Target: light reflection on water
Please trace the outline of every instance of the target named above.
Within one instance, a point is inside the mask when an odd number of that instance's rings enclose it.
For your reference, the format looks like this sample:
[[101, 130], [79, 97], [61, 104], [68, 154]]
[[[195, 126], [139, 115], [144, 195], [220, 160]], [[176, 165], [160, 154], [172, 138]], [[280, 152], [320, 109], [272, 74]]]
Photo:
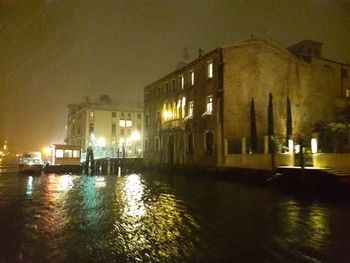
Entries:
[[270, 261], [308, 262], [329, 261], [346, 262], [350, 255], [350, 229], [341, 223], [350, 221], [350, 210], [348, 205], [338, 206], [312, 201], [307, 202], [291, 196], [285, 196], [264, 188], [248, 187], [231, 182], [193, 177], [145, 174], [134, 174], [118, 176], [96, 176], [60, 175], [51, 174], [39, 176], [0, 176], [0, 261], [39, 262], [45, 261], [70, 262], [99, 261], [114, 262], [182, 262], [207, 261], [218, 262], [225, 261], [248, 262]]

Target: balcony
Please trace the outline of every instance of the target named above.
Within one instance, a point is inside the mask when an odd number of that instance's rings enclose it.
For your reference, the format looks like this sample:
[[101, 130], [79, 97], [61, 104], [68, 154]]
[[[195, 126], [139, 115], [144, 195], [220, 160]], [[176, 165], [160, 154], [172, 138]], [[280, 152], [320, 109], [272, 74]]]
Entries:
[[177, 119], [175, 120], [171, 120], [163, 122], [162, 127], [161, 125], [161, 130], [172, 129], [176, 128], [185, 129], [185, 124], [183, 119]]

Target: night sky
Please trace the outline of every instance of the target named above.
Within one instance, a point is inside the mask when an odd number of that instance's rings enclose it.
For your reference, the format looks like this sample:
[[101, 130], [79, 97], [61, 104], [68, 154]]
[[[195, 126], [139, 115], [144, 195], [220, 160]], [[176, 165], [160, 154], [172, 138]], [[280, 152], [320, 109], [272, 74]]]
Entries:
[[184, 47], [187, 48], [191, 60], [196, 58], [199, 48], [209, 51], [214, 48], [248, 38], [252, 35], [267, 35], [286, 47], [304, 39], [309, 39], [323, 42], [323, 57], [345, 62], [350, 62], [350, 0], [247, 0], [213, 1], [200, 0], [126, 1], [108, 0], [21, 0], [0, 0], [0, 139], [8, 139], [10, 147], [17, 146], [17, 150], [35, 150], [54, 143], [63, 143], [67, 113], [67, 104], [82, 101], [86, 95], [96, 99], [103, 94], [109, 94], [116, 102], [121, 104], [142, 102], [143, 98], [143, 87], [173, 70], [182, 57]]

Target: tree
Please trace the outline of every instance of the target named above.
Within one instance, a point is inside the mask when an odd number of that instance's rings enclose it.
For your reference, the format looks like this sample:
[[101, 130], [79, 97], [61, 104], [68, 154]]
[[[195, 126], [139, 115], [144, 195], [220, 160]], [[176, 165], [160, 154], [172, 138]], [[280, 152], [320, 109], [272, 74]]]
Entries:
[[256, 122], [255, 107], [254, 100], [252, 97], [251, 101], [250, 114], [250, 144], [251, 150], [252, 152], [256, 152], [257, 148], [257, 133]]
[[292, 120], [291, 105], [290, 100], [288, 95], [287, 98], [287, 112], [286, 129], [286, 143], [288, 146], [288, 141], [292, 136], [293, 133], [292, 128]]
[[272, 153], [274, 148], [273, 140], [274, 132], [274, 125], [273, 108], [273, 98], [271, 92], [269, 95], [268, 113], [268, 128], [267, 133], [269, 137], [269, 152]]

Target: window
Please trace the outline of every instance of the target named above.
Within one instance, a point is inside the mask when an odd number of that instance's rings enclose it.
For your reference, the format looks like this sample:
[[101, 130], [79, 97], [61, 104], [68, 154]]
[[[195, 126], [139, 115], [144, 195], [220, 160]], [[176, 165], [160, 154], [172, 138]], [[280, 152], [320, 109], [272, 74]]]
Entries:
[[158, 87], [157, 90], [157, 95], [160, 96], [161, 94], [161, 87]]
[[182, 75], [181, 77], [180, 75], [179, 82], [181, 89], [184, 89], [184, 76]]
[[213, 134], [210, 130], [210, 132], [206, 132], [205, 137], [205, 149], [208, 155], [212, 155], [213, 153]]
[[116, 140], [114, 139], [112, 139], [111, 142], [112, 145], [115, 145], [116, 144]]
[[348, 71], [345, 69], [343, 69], [341, 70], [342, 74], [343, 79], [344, 78], [348, 78]]
[[131, 120], [127, 120], [126, 123], [126, 127], [132, 127], [132, 121]]
[[207, 98], [206, 112], [208, 113], [212, 113], [213, 107], [213, 98], [214, 97], [210, 96], [208, 97]]
[[59, 149], [57, 149], [56, 152], [56, 158], [63, 158], [64, 152], [63, 150]]
[[94, 111], [90, 111], [89, 113], [89, 117], [92, 118], [94, 118]]
[[149, 93], [147, 92], [145, 92], [145, 103], [147, 104], [149, 100]]
[[116, 118], [116, 112], [112, 112], [112, 118]]
[[91, 123], [89, 125], [89, 133], [93, 133], [94, 131], [94, 125], [95, 124]]
[[210, 80], [213, 76], [213, 64], [212, 62], [208, 62], [207, 65], [207, 76]]
[[174, 78], [172, 81], [171, 79], [171, 90], [174, 91], [175, 91], [176, 87], [176, 82]]
[[157, 152], [159, 152], [159, 147], [160, 149], [159, 144], [159, 137], [155, 137], [155, 152], [159, 153]]
[[64, 150], [64, 157], [67, 158], [71, 158], [72, 156], [72, 150]]
[[182, 109], [181, 107], [182, 114], [182, 118], [185, 118], [186, 114], [185, 110], [186, 108], [186, 99], [184, 96], [182, 99], [182, 104], [181, 105]]
[[79, 158], [80, 156], [80, 151], [78, 150], [73, 150], [73, 158]]
[[189, 103], [188, 116], [193, 117], [193, 101], [190, 101]]
[[194, 138], [193, 133], [191, 133], [187, 135], [187, 149], [188, 153], [193, 153], [194, 145]]
[[124, 117], [124, 112], [122, 112], [121, 115], [121, 117]]
[[116, 132], [116, 125], [114, 124], [112, 124], [112, 134], [115, 134]]
[[131, 118], [131, 113], [128, 113], [128, 118]]
[[148, 126], [149, 125], [149, 121], [148, 114], [146, 114], [145, 117], [145, 126]]
[[141, 113], [138, 113], [137, 115], [137, 119], [141, 119]]
[[165, 94], [168, 94], [169, 90], [169, 84], [167, 81], [165, 84]]
[[119, 122], [119, 126], [122, 127], [126, 127], [126, 121], [122, 119], [120, 119]]
[[193, 86], [194, 84], [195, 79], [194, 72], [192, 69], [189, 73], [189, 77], [190, 85]]
[[148, 150], [148, 141], [147, 137], [144, 141], [144, 151], [147, 152]]
[[120, 132], [121, 135], [124, 135], [124, 129], [121, 129]]

